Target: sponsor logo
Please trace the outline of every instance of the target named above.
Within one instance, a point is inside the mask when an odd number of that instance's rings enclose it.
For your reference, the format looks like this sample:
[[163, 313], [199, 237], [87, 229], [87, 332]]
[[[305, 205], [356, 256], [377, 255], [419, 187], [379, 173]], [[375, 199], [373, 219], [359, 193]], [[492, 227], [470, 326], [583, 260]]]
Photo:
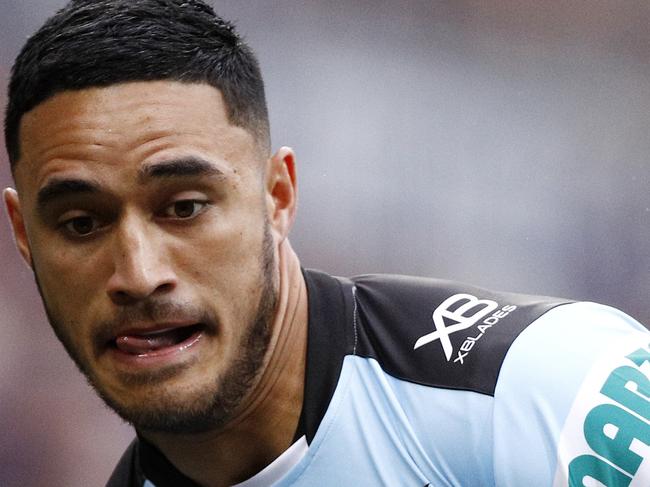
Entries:
[[479, 333], [474, 336], [467, 336], [457, 352], [454, 362], [464, 364], [464, 360], [472, 349], [478, 340], [482, 338], [486, 331], [517, 308], [513, 305], [508, 305], [495, 312], [500, 305], [493, 300], [481, 299], [469, 294], [457, 294], [448, 298], [439, 306], [435, 310], [431, 316], [436, 330], [423, 336], [415, 342], [414, 350], [435, 341], [439, 341], [443, 349], [447, 361], [451, 361], [454, 351], [450, 338], [452, 334], [471, 328], [481, 322], [477, 328]]
[[610, 362], [607, 368], [599, 367], [594, 377], [587, 380], [589, 387], [581, 392], [574, 405], [560, 440], [558, 470], [554, 485], [558, 487], [562, 485], [571, 487], [595, 485], [637, 487], [650, 485], [650, 351], [646, 348], [641, 348]]

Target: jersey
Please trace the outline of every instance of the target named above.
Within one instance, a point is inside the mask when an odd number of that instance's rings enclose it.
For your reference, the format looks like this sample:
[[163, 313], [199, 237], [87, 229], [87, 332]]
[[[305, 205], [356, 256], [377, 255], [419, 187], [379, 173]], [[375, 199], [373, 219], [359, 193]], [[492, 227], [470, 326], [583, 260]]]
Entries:
[[[508, 487], [533, 486], [650, 486], [650, 333], [639, 323], [618, 310], [602, 305], [542, 297], [494, 292], [449, 281], [388, 275], [370, 275], [349, 279], [335, 278], [317, 271], [303, 271], [308, 290], [309, 324], [304, 403], [294, 446], [261, 473], [240, 486], [433, 486]], [[159, 451], [142, 439], [136, 439], [120, 460], [108, 486], [166, 487], [196, 486], [174, 468]]]

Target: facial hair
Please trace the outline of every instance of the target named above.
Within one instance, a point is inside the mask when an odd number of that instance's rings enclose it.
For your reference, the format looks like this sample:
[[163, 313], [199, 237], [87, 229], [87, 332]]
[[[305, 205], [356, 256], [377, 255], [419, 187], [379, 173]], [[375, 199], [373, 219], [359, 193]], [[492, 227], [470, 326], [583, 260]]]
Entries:
[[[108, 406], [138, 430], [176, 434], [191, 434], [217, 430], [225, 424], [250, 390], [261, 371], [271, 338], [271, 324], [274, 317], [278, 297], [277, 284], [274, 277], [275, 261], [272, 236], [268, 222], [265, 222], [259, 276], [261, 292], [255, 315], [247, 324], [245, 333], [240, 344], [240, 353], [220, 376], [216, 377], [211, 387], [181, 399], [178, 394], [162, 394], [146, 404], [128, 405], [106, 391], [80, 352], [75, 347], [68, 331], [75, 327], [63, 325], [61, 320], [54, 316], [44, 296], [36, 270], [34, 274], [48, 319], [57, 337], [89, 383]], [[152, 384], [159, 383], [179, 372], [178, 368], [173, 366], [149, 376], [137, 377], [130, 384], [136, 387], [146, 382]], [[162, 315], [172, 312], [175, 306], [169, 304], [150, 302], [144, 306], [150, 316]]]

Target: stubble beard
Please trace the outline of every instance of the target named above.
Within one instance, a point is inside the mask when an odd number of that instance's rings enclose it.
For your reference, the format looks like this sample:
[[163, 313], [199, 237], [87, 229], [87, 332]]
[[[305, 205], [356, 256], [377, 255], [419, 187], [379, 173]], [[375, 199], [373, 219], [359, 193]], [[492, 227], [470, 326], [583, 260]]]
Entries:
[[[200, 392], [193, 392], [181, 401], [178, 394], [157, 395], [145, 404], [127, 405], [107, 392], [80, 353], [75, 347], [60, 320], [53, 315], [44, 297], [36, 271], [34, 273], [38, 289], [42, 299], [48, 319], [57, 337], [88, 382], [107, 405], [123, 419], [140, 431], [159, 432], [171, 434], [193, 434], [217, 430], [226, 424], [249, 391], [261, 371], [268, 350], [271, 337], [271, 325], [274, 318], [278, 296], [277, 285], [274, 278], [275, 261], [272, 236], [267, 222], [265, 226], [260, 266], [261, 293], [256, 313], [248, 324], [246, 333], [242, 338], [240, 353], [220, 376], [216, 376], [211, 386]], [[174, 375], [176, 370], [172, 368], [156, 377], [136, 379], [132, 385], [154, 384]]]

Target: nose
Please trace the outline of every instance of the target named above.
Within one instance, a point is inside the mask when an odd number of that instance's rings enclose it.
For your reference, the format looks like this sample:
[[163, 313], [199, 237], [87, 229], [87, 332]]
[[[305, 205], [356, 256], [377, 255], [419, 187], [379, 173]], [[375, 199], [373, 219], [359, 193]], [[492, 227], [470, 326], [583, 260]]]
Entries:
[[112, 250], [113, 272], [107, 283], [107, 292], [110, 298], [115, 304], [122, 305], [131, 304], [158, 294], [164, 294], [173, 290], [176, 286], [176, 278], [165, 251], [164, 238], [144, 219], [129, 216], [122, 219], [115, 231]]

